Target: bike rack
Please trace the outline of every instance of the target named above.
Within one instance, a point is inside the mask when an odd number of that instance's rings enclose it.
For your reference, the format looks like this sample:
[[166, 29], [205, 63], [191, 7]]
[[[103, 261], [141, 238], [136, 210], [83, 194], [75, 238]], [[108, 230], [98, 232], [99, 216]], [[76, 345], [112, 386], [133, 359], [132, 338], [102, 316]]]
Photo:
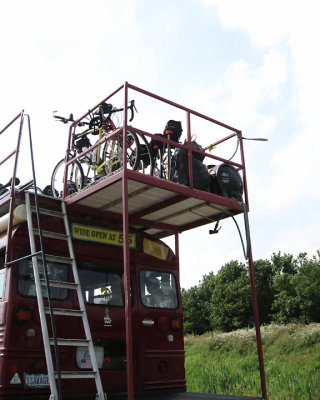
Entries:
[[[208, 223], [205, 219], [195, 222], [191, 222], [181, 227], [155, 221], [155, 223], [140, 218], [146, 214], [158, 211], [162, 208], [182, 202], [189, 196], [195, 196], [205, 202], [213, 203], [230, 207], [229, 216], [249, 211], [249, 204], [244, 153], [242, 132], [232, 127], [207, 116], [178, 104], [126, 82], [81, 117], [70, 126], [66, 156], [66, 164], [64, 178], [64, 191], [63, 196], [68, 206], [80, 204], [87, 198], [92, 199], [99, 192], [116, 185], [121, 186], [121, 196], [112, 203], [122, 202], [122, 214], [109, 213], [115, 220], [122, 221], [124, 240], [123, 252], [124, 260], [125, 310], [127, 353], [127, 394], [129, 400], [134, 400], [133, 373], [131, 305], [130, 298], [130, 262], [129, 239], [129, 217], [130, 222], [152, 227], [157, 226], [175, 236], [175, 246], [177, 258], [179, 255], [179, 238], [178, 234], [184, 230], [190, 229]], [[128, 109], [124, 107], [124, 121], [122, 129], [123, 135], [123, 168], [118, 174], [109, 177], [93, 186], [76, 193], [71, 197], [66, 197], [67, 189], [67, 170], [71, 164], [120, 132], [118, 129], [107, 136], [101, 141], [75, 158], [70, 160], [69, 155], [72, 133], [76, 126], [80, 122], [99, 107], [121, 91], [124, 91], [124, 105], [128, 104], [128, 90], [140, 93], [185, 112], [187, 131], [187, 142], [185, 146], [162, 137], [156, 136], [156, 139], [167, 144], [173, 145], [177, 148], [187, 149], [188, 153], [189, 179], [189, 187], [185, 187], [134, 171], [128, 169], [125, 161], [127, 145], [126, 134], [128, 129], [151, 139], [155, 135], [128, 125]], [[237, 169], [242, 175], [244, 188], [245, 210], [235, 201], [227, 199], [221, 200], [220, 196], [205, 193], [193, 188], [192, 153], [199, 153], [208, 158], [231, 165]], [[258, 309], [250, 236], [249, 223], [247, 218], [248, 240], [248, 260], [256, 335], [262, 397], [267, 400], [267, 395], [264, 366]], [[228, 134], [205, 148], [203, 152], [192, 148], [192, 132], [191, 119], [193, 115], [226, 130]], [[148, 190], [148, 185], [168, 192], [173, 191], [176, 195], [161, 201], [144, 210], [129, 213], [129, 199], [144, 190]], [[239, 140], [240, 155], [241, 163], [236, 163], [211, 154], [206, 151], [211, 147], [225, 142], [235, 137]], [[128, 193], [128, 184], [131, 180], [145, 184], [147, 188]], [[216, 221], [223, 217], [224, 213], [222, 212], [214, 217]]]

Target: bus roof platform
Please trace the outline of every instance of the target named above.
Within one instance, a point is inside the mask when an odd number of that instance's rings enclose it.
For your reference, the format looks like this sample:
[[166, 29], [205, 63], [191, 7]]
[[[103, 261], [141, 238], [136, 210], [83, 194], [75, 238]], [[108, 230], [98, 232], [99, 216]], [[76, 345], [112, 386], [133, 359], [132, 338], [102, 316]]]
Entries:
[[[159, 239], [217, 221], [221, 219], [243, 213], [243, 207], [240, 202], [200, 190], [190, 188], [180, 184], [166, 181], [134, 171], [128, 170], [126, 173], [128, 177], [128, 193], [127, 200], [129, 223], [131, 228], [142, 231]], [[68, 196], [64, 200], [68, 207], [69, 213], [85, 212], [89, 214], [102, 215], [122, 226], [123, 214], [122, 182], [123, 176], [123, 170], [110, 177], [104, 177], [93, 186], [86, 187], [72, 196]], [[41, 203], [53, 209], [60, 208], [61, 199], [58, 199], [38, 193]], [[6, 215], [9, 211], [9, 203], [10, 195], [8, 193], [0, 199], [0, 216]], [[16, 206], [25, 203], [24, 193], [16, 190]], [[32, 202], [34, 197], [30, 191]]]
[[[207, 224], [228, 217], [243, 213], [243, 207], [241, 203], [235, 200], [179, 184], [143, 174], [137, 171], [127, 170], [126, 174], [128, 181], [128, 213], [130, 226], [158, 238], [162, 238]], [[112, 176], [103, 177], [92, 186], [88, 186], [71, 196], [65, 198], [66, 203], [70, 210], [83, 206], [96, 209], [113, 219], [122, 221], [123, 205], [123, 190], [122, 181], [124, 172], [120, 171]]]

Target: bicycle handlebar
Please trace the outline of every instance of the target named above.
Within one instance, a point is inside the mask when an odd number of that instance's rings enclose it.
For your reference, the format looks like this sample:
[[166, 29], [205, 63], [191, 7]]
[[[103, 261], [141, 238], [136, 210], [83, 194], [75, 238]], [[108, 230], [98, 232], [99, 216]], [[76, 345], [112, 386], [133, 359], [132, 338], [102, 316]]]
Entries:
[[67, 118], [60, 116], [54, 114], [57, 111], [54, 111], [53, 114], [53, 117], [61, 122], [65, 124], [69, 122], [74, 122], [73, 114], [71, 113], [69, 117], [70, 118]]
[[[54, 114], [56, 111], [53, 112], [53, 117], [63, 123], [66, 124], [69, 122], [74, 122], [74, 118], [72, 112], [69, 117], [70, 118], [61, 117], [63, 116], [54, 115]], [[90, 123], [82, 121], [84, 122], [80, 122], [76, 125], [81, 126], [90, 125], [88, 124]]]
[[[104, 114], [108, 114], [108, 117], [111, 117], [111, 114], [125, 110], [123, 109], [125, 108], [113, 109], [113, 108], [112, 104], [104, 103], [103, 104], [99, 106], [99, 111], [94, 114], [96, 114], [100, 116], [102, 122]], [[135, 106], [135, 100], [131, 100], [130, 103], [130, 105], [126, 108], [129, 109], [131, 111], [131, 115], [129, 121], [130, 123], [134, 118], [134, 111], [138, 112]]]
[[[99, 106], [99, 110], [93, 114], [100, 116], [100, 121], [101, 123], [104, 119], [104, 115], [108, 115], [107, 119], [110, 118], [113, 113], [119, 112], [124, 110], [124, 108], [117, 109], [113, 109], [113, 108], [112, 104], [104, 103], [103, 104]], [[72, 112], [69, 117], [70, 118], [66, 118], [55, 114], [56, 111], [53, 112], [53, 117], [59, 121], [65, 124], [69, 122], [74, 122], [74, 118]], [[130, 104], [130, 105], [126, 108], [131, 110], [131, 115], [129, 121], [130, 123], [134, 118], [134, 109], [137, 113], [138, 112], [135, 106], [135, 101], [131, 99]], [[92, 118], [90, 122], [87, 122], [83, 121], [78, 123], [77, 126], [81, 127], [82, 126], [88, 125], [92, 128], [95, 124], [94, 120], [96, 118]]]

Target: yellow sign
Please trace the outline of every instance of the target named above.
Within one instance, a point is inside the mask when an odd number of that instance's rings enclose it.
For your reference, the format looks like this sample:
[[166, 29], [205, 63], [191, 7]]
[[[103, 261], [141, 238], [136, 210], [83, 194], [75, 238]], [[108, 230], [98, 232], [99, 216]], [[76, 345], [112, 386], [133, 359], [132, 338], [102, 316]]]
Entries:
[[148, 239], [144, 237], [143, 242], [143, 247], [144, 253], [148, 254], [154, 257], [158, 258], [162, 260], [166, 260], [168, 256], [169, 252], [169, 250], [166, 246]]
[[[73, 223], [71, 226], [71, 233], [73, 238], [76, 239], [82, 240], [109, 245], [119, 246], [123, 247], [123, 233], [120, 231], [114, 230], [98, 227], [89, 226], [80, 224]], [[134, 249], [137, 247], [136, 238], [136, 234], [131, 233], [129, 236], [129, 247]]]

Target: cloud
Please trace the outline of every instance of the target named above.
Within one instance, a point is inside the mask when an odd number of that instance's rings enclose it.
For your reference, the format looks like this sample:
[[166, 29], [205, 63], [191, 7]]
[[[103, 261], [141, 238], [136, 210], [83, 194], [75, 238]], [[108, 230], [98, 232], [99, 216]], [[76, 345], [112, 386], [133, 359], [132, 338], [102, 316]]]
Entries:
[[262, 64], [256, 66], [252, 66], [242, 59], [237, 60], [228, 67], [218, 83], [215, 83], [206, 88], [189, 81], [186, 86], [185, 90], [189, 95], [192, 100], [194, 109], [205, 108], [204, 112], [221, 121], [225, 122], [229, 125], [234, 126], [243, 131], [245, 136], [261, 137], [268, 136], [272, 133], [275, 125], [274, 117], [270, 111], [268, 114], [268, 109], [275, 106], [280, 100], [282, 86], [286, 83], [287, 71], [287, 61], [286, 56], [278, 51], [272, 49], [264, 55]]
[[287, 39], [293, 28], [304, 18], [306, 14], [305, 10], [309, 7], [317, 7], [317, 4], [314, 0], [302, 2], [295, 0], [284, 0], [280, 1], [274, 0], [265, 1], [243, 0], [240, 2], [236, 0], [202, 0], [205, 7], [209, 8], [213, 6], [217, 7], [220, 19], [224, 27], [228, 29], [241, 29], [247, 32], [250, 36], [252, 41], [257, 45], [261, 47], [269, 47], [277, 43], [282, 40]]
[[[217, 97], [213, 103], [227, 121], [234, 121], [248, 136], [255, 131], [260, 134], [252, 136], [268, 136], [271, 140], [272, 153], [268, 154], [271, 158], [263, 162], [269, 168], [261, 189], [254, 193], [270, 212], [279, 212], [284, 208], [297, 203], [304, 195], [317, 200], [320, 195], [320, 190], [314, 183], [314, 173], [320, 169], [318, 150], [320, 146], [320, 137], [318, 133], [318, 104], [317, 99], [320, 89], [320, 57], [315, 50], [317, 38], [320, 34], [320, 28], [316, 20], [320, 10], [320, 3], [312, 0], [303, 3], [295, 1], [268, 1], [257, 2], [253, 0], [236, 1], [204, 0], [203, 4], [207, 7], [216, 6], [223, 26], [228, 29], [240, 29], [246, 32], [262, 53], [264, 61], [258, 68], [254, 68], [241, 59], [230, 65], [218, 87], [211, 92]], [[256, 182], [260, 178], [254, 177]]]

